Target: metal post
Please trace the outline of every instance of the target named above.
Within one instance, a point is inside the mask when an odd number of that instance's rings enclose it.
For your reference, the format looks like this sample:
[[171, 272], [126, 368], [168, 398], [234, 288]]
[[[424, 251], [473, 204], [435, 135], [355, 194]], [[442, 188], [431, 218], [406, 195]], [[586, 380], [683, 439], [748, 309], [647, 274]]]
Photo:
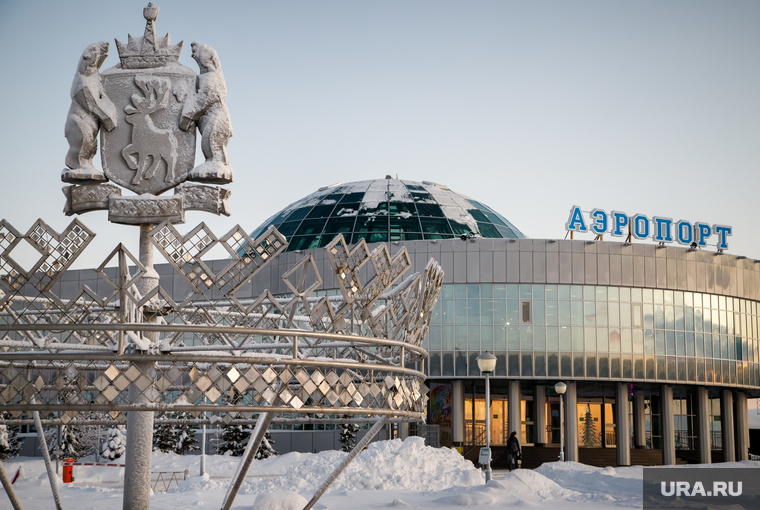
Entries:
[[205, 474], [206, 452], [206, 426], [207, 425], [203, 424], [202, 429], [202, 440], [201, 453], [200, 472], [200, 476], [203, 476]]
[[[152, 446], [154, 413], [150, 411], [128, 411], [127, 416], [127, 438], [125, 457], [125, 470], [123, 504], [123, 510], [146, 510], [150, 508]], [[159, 278], [153, 267], [153, 246], [147, 236], [151, 229], [152, 225], [140, 225], [139, 261], [145, 268], [147, 273], [138, 281], [138, 290], [144, 296], [158, 285]], [[148, 398], [133, 384], [129, 387], [130, 399], [133, 403], [148, 403]], [[143, 374], [149, 375], [154, 367], [154, 362], [133, 362], [132, 365], [140, 369]], [[158, 339], [158, 332], [143, 333], [152, 343], [156, 343]], [[124, 314], [127, 301], [122, 300], [120, 305]], [[150, 322], [157, 322], [156, 316], [145, 318]]]
[[560, 455], [560, 461], [563, 462], [565, 461], [564, 442], [564, 428], [565, 430], [564, 421], [564, 414], [563, 401], [564, 395], [560, 395]]
[[33, 416], [43, 457], [55, 503], [57, 510], [62, 510], [62, 506], [57, 484], [56, 475], [53, 470], [48, 450], [47, 442], [46, 442], [38, 410], [34, 411]]
[[233, 476], [231, 483], [223, 503], [222, 510], [229, 510], [240, 489], [257, 451], [273, 418], [275, 413], [269, 412], [260, 414], [245, 450], [240, 463], [236, 472]]
[[341, 462], [329, 477], [325, 481], [316, 492], [312, 498], [303, 510], [310, 510], [327, 490], [330, 486], [350, 463], [364, 448], [384, 425], [390, 420], [391, 415], [383, 415], [373, 426]]
[[11, 482], [4, 468], [2, 460], [0, 460], [0, 481], [7, 494], [10, 501], [14, 509], [15, 510], [23, 510], [23, 507], [16, 494], [13, 487]]
[[[486, 372], [486, 393], [485, 397], [486, 401], [486, 446], [490, 453], [491, 431], [491, 423], [490, 400], [490, 383], [489, 374], [490, 373]], [[490, 481], [492, 477], [492, 473], [490, 461], [490, 454], [486, 468], [485, 476], [486, 484]]]
[[[62, 449], [62, 426], [58, 424], [57, 429], [57, 446], [56, 450], [60, 452]], [[56, 461], [56, 465], [55, 469], [56, 475], [60, 476], [60, 453], [55, 455]], [[58, 414], [60, 420], [60, 411]]]

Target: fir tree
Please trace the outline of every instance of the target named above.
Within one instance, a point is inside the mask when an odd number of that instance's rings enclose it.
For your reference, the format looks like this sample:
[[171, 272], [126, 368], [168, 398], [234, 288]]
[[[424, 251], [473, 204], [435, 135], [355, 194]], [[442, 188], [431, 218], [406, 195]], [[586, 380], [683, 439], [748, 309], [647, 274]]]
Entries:
[[56, 432], [54, 436], [55, 440], [50, 442], [49, 449], [51, 455], [56, 450], [62, 451], [62, 458], [71, 458], [77, 460], [84, 455], [84, 447], [80, 442], [80, 437], [82, 433], [78, 427], [63, 425], [60, 430], [61, 434], [60, 441]]
[[163, 424], [162, 425], [158, 425], [154, 431], [153, 440], [154, 445], [154, 450], [158, 450], [164, 453], [173, 452], [176, 442], [176, 436], [173, 425]]
[[[0, 460], [5, 461], [12, 457], [17, 456], [20, 449], [20, 444], [17, 436], [19, 427], [9, 426], [2, 424], [4, 425], [0, 425]], [[11, 414], [6, 412], [4, 413], [0, 413], [0, 417], [7, 420], [12, 418]]]
[[125, 452], [126, 441], [125, 432], [126, 430], [124, 425], [117, 425], [119, 426], [109, 428], [106, 434], [106, 438], [101, 455], [107, 459], [114, 460], [122, 456]]
[[250, 431], [245, 429], [242, 425], [238, 425], [228, 424], [223, 427], [223, 431], [220, 439], [225, 442], [223, 444], [219, 449], [219, 453], [231, 452], [231, 455], [236, 457], [242, 455], [245, 449], [245, 445], [250, 436]]
[[[198, 442], [195, 438], [195, 431], [190, 424], [184, 421], [175, 428], [175, 438], [173, 450], [176, 453], [182, 455], [189, 452], [194, 451], [199, 449]], [[187, 420], [189, 416], [187, 412], [181, 412], [177, 414], [177, 419]]]
[[586, 446], [591, 446], [599, 444], [599, 441], [597, 437], [596, 426], [593, 420], [593, 417], [590, 410], [590, 406], [588, 403], [583, 423], [581, 427], [581, 433], [583, 441]]
[[[340, 451], [350, 452], [355, 447], [357, 439], [357, 433], [359, 430], [359, 425], [345, 421], [340, 424], [341, 431], [339, 440], [342, 446]], [[343, 417], [344, 421], [349, 419], [349, 415], [344, 415]]]
[[267, 430], [263, 439], [255, 455], [255, 460], [263, 460], [272, 456], [278, 455], [278, 451], [273, 448], [272, 446], [275, 442], [271, 437], [269, 430]]

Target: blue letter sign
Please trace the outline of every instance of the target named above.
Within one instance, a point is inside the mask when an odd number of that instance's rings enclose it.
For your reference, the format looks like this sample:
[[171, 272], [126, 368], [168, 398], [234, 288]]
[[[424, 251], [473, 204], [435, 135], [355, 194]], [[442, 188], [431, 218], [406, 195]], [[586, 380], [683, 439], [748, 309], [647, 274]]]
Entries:
[[717, 238], [715, 244], [718, 250], [724, 250], [728, 248], [727, 238], [732, 235], [732, 227], [718, 224], [711, 225], [704, 222], [691, 222], [682, 219], [676, 222], [671, 218], [655, 216], [651, 219], [642, 213], [630, 216], [623, 212], [617, 211], [607, 212], [598, 208], [592, 210], [588, 215], [588, 224], [584, 217], [584, 213], [579, 206], [572, 206], [570, 215], [565, 227], [566, 231], [579, 232], [587, 232], [599, 235], [608, 234], [618, 237], [630, 235], [638, 239], [651, 239], [660, 243], [669, 243], [676, 242], [682, 245], [703, 247], [707, 246], [707, 240], [713, 236]]

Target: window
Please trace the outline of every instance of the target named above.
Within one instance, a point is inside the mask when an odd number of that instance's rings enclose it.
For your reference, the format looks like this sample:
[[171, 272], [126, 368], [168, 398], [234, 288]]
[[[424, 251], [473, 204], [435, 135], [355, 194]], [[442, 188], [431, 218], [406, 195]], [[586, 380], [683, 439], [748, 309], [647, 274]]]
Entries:
[[521, 322], [526, 323], [531, 323], [531, 313], [530, 302], [524, 301], [521, 304]]

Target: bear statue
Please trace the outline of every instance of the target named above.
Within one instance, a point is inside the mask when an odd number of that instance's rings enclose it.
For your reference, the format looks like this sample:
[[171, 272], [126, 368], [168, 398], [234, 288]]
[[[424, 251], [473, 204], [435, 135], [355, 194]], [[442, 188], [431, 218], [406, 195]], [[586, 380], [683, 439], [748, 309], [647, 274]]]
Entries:
[[107, 181], [106, 177], [92, 165], [92, 160], [97, 150], [97, 136], [100, 126], [109, 131], [115, 129], [117, 122], [117, 110], [113, 102], [105, 95], [99, 71], [108, 54], [109, 42], [102, 41], [88, 46], [84, 51], [79, 61], [72, 85], [70, 95], [72, 99], [65, 126], [65, 136], [69, 144], [69, 150], [66, 157], [66, 167], [62, 172], [61, 178], [63, 182], [83, 184]]
[[227, 93], [225, 81], [220, 62], [215, 50], [202, 43], [192, 42], [192, 56], [199, 66], [200, 74], [195, 92], [186, 98], [180, 120], [180, 128], [185, 131], [192, 129], [196, 122], [202, 137], [201, 146], [206, 161], [192, 170], [188, 176], [188, 180], [208, 183], [225, 184], [233, 181], [233, 171], [229, 164], [226, 146], [233, 133], [228, 110], [225, 103]]

